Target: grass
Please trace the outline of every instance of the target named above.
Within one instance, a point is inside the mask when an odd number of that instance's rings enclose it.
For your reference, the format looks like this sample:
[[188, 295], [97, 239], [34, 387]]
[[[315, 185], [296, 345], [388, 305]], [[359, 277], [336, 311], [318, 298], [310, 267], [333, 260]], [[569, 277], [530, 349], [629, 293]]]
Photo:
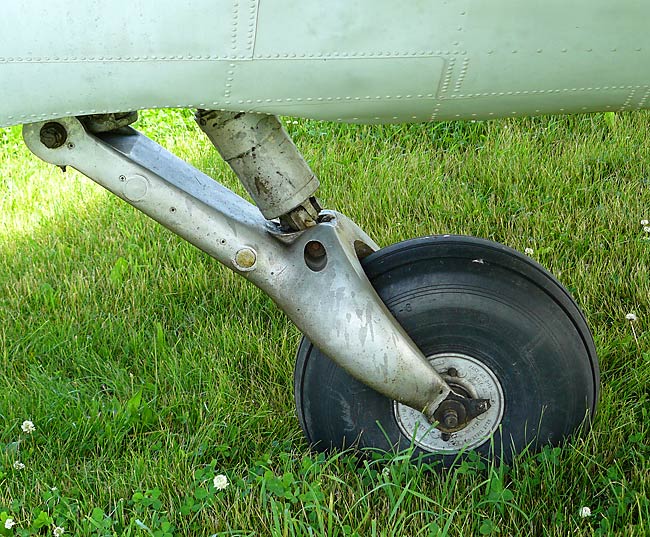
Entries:
[[[287, 120], [287, 128], [323, 183], [319, 194], [326, 206], [347, 213], [382, 246], [421, 234], [459, 233], [490, 238], [523, 251], [526, 247], [570, 289], [589, 319], [600, 356], [603, 381], [600, 409], [591, 432], [561, 447], [523, 455], [510, 467], [492, 466], [472, 457], [448, 473], [408, 464], [408, 454], [378, 454], [362, 462], [350, 452], [325, 457], [310, 452], [300, 432], [292, 401], [292, 360], [301, 335], [264, 294], [70, 169], [66, 174], [28, 154], [17, 129], [0, 130], [0, 516], [0, 535], [50, 534], [56, 525], [73, 535], [326, 535], [330, 536], [541, 535], [646, 535], [650, 526], [650, 234], [644, 232], [639, 220], [650, 217], [650, 146], [647, 142], [648, 113], [400, 126], [356, 126]], [[144, 113], [139, 127], [172, 151], [242, 194], [241, 188], [193, 124], [187, 111]], [[226, 474], [231, 484], [220, 492], [211, 485], [215, 474]], [[21, 432], [22, 420], [32, 420], [37, 428], [31, 435]], [[17, 523], [11, 530], [3, 527], [8, 516]], [[591, 508], [590, 517], [579, 517], [581, 507]], [[636, 312], [637, 322], [624, 319], [628, 312]]]

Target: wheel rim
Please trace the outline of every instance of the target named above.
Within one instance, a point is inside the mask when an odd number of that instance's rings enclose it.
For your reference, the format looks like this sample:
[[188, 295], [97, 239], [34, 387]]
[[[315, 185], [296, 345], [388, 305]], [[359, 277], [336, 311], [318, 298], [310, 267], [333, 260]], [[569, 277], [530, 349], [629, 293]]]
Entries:
[[503, 417], [505, 404], [503, 390], [498, 379], [486, 365], [471, 356], [458, 353], [441, 353], [427, 357], [433, 368], [449, 383], [453, 390], [474, 398], [490, 399], [490, 409], [467, 424], [463, 429], [450, 434], [446, 434], [429, 424], [423, 414], [412, 408], [397, 402], [393, 403], [393, 410], [396, 421], [402, 433], [407, 437], [413, 440], [416, 445], [428, 451], [448, 454], [476, 448], [487, 442], [498, 428]]

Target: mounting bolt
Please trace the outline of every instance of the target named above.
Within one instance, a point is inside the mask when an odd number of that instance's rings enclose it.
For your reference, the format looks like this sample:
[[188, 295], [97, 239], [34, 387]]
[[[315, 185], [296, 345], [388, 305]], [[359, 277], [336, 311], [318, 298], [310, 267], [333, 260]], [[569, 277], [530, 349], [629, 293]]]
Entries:
[[456, 368], [452, 367], [450, 367], [447, 372], [448, 376], [453, 377], [457, 377], [459, 376], [458, 371]]
[[445, 427], [449, 429], [453, 429], [457, 427], [459, 423], [458, 413], [454, 410], [450, 409], [450, 410], [445, 411], [442, 422]]
[[244, 271], [253, 270], [256, 263], [257, 257], [257, 253], [251, 248], [247, 247], [241, 249], [235, 254], [234, 263], [237, 268]]
[[40, 140], [48, 149], [56, 149], [64, 145], [67, 139], [67, 132], [64, 126], [59, 123], [53, 122], [48, 122], [40, 129]]

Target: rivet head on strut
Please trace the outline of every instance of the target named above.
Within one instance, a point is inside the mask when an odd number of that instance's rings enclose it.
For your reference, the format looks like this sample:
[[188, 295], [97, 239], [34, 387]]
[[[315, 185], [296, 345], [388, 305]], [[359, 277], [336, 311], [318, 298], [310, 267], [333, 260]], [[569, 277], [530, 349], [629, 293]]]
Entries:
[[253, 270], [255, 266], [257, 260], [257, 256], [256, 252], [251, 248], [247, 247], [241, 249], [236, 252], [234, 259], [234, 263], [236, 267], [240, 270], [246, 271]]
[[40, 129], [40, 140], [48, 149], [56, 149], [64, 145], [67, 139], [67, 132], [64, 126], [56, 122], [48, 122]]

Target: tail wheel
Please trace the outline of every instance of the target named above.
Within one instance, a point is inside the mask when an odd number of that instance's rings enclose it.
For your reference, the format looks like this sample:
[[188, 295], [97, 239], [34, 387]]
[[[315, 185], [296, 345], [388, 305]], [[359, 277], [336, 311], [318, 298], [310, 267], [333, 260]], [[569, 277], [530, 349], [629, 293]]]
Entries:
[[524, 448], [536, 449], [546, 444], [555, 445], [573, 433], [595, 411], [599, 388], [599, 372], [593, 340], [584, 318], [571, 296], [550, 273], [526, 256], [497, 243], [469, 237], [443, 236], [410, 240], [375, 252], [363, 260], [365, 271], [379, 295], [431, 363], [457, 394], [490, 400], [490, 409], [457, 430], [434, 427], [416, 410], [387, 399], [348, 374], [304, 338], [299, 347], [294, 378], [294, 388], [299, 420], [309, 442], [321, 451], [355, 445], [386, 450], [406, 448], [414, 442], [416, 454], [450, 465], [462, 450], [471, 450], [507, 461]]

